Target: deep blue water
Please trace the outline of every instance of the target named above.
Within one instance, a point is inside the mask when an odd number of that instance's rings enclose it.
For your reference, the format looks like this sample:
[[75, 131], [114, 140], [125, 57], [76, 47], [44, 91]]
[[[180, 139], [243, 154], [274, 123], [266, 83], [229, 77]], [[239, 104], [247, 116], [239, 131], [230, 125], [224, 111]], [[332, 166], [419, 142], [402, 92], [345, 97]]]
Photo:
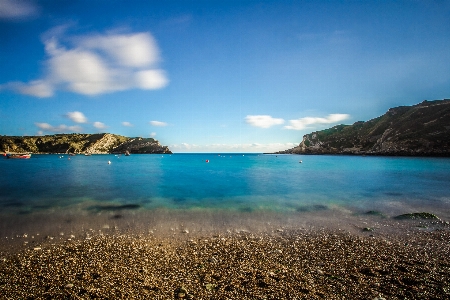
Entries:
[[305, 212], [339, 207], [354, 212], [376, 209], [388, 213], [396, 209], [423, 208], [446, 215], [450, 215], [450, 159], [440, 158], [374, 157], [346, 156], [312, 156], [245, 154], [175, 154], [171, 155], [132, 155], [128, 157], [111, 155], [76, 156], [72, 157], [56, 155], [34, 155], [28, 160], [0, 159], [0, 169], [2, 177], [0, 181], [0, 207], [3, 213], [27, 214], [59, 208], [91, 210], [123, 206], [143, 210], [163, 207], [169, 209], [223, 209], [249, 212], [263, 210]]

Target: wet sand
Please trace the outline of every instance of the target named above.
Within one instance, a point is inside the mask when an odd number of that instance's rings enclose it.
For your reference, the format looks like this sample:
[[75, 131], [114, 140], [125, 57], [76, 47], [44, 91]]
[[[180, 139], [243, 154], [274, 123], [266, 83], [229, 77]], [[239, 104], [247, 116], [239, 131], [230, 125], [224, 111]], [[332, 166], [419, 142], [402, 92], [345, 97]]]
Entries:
[[6, 299], [62, 299], [309, 299], [445, 299], [450, 297], [450, 227], [446, 220], [399, 220], [371, 215], [347, 216], [339, 212], [322, 212], [289, 215], [283, 214], [237, 214], [232, 212], [215, 214], [158, 211], [150, 214], [123, 211], [81, 216], [55, 214], [54, 217], [34, 215], [35, 227], [31, 226], [30, 219], [12, 229], [5, 225], [12, 220], [3, 220], [0, 254], [0, 295]]

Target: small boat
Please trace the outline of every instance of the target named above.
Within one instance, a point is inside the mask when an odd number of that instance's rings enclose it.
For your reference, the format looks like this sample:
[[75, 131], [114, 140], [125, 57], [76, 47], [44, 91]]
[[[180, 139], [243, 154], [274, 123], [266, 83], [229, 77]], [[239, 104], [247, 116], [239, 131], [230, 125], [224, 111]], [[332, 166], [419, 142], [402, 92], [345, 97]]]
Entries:
[[127, 149], [124, 154], [126, 156], [130, 156], [130, 153]]
[[4, 155], [6, 158], [19, 159], [27, 159], [31, 158], [31, 153], [6, 153], [6, 151]]
[[91, 156], [93, 154], [89, 153], [85, 153], [84, 155], [87, 156]]

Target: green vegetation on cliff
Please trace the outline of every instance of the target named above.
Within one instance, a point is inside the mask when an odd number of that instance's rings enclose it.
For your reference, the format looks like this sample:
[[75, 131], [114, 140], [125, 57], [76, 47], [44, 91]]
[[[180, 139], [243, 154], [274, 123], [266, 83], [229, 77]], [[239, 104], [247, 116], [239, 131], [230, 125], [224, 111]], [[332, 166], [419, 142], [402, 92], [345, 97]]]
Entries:
[[0, 136], [0, 151], [43, 153], [90, 153], [94, 154], [115, 153], [121, 153], [128, 151], [131, 153], [171, 153], [167, 146], [161, 146], [158, 141], [151, 138], [131, 138], [107, 133], [95, 134], [60, 134], [41, 136], [26, 136], [22, 137], [16, 136]]
[[309, 154], [356, 154], [379, 155], [403, 155], [432, 156], [450, 156], [450, 100], [427, 101], [413, 106], [403, 106], [389, 109], [384, 115], [366, 122], [360, 121], [350, 125], [338, 125], [328, 129], [304, 135], [303, 140], [298, 147], [278, 153]]

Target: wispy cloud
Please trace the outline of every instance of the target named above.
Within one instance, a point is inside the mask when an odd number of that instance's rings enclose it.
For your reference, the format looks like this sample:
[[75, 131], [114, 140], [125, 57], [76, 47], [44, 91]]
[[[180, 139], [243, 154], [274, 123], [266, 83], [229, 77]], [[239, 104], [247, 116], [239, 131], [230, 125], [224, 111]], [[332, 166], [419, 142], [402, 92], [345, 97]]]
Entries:
[[38, 14], [39, 8], [31, 1], [4, 0], [0, 0], [0, 19], [12, 20], [30, 18], [28, 17], [33, 17]]
[[96, 122], [93, 123], [93, 126], [97, 129], [105, 129], [109, 127], [104, 124], [104, 123], [96, 121]]
[[121, 123], [123, 126], [127, 127], [131, 127], [134, 125], [129, 122], [125, 121]]
[[280, 118], [274, 118], [269, 115], [247, 115], [245, 119], [245, 122], [250, 125], [256, 127], [265, 128], [269, 128], [275, 125], [279, 125], [284, 123], [284, 120]]
[[[160, 59], [159, 49], [152, 35], [148, 32], [121, 34], [90, 35], [77, 37], [63, 35], [67, 27], [61, 26], [49, 31], [44, 38], [45, 50], [49, 58], [45, 62], [47, 77], [27, 83], [19, 82], [3, 83], [2, 88], [37, 97], [52, 97], [56, 89], [63, 89], [85, 95], [95, 95], [136, 88], [147, 90], [151, 90], [164, 88], [168, 83], [166, 72], [157, 66]], [[71, 40], [70, 46], [61, 45], [61, 40]]]
[[84, 114], [83, 113], [78, 111], [73, 111], [75, 112], [68, 112], [65, 116], [71, 120], [76, 123], [86, 123], [88, 121]]
[[28, 83], [18, 82], [9, 82], [5, 84], [0, 84], [0, 90], [11, 90], [17, 93], [28, 95], [40, 98], [44, 98], [52, 96], [54, 93], [54, 89], [52, 85], [46, 81], [42, 80], [35, 80]]
[[280, 151], [292, 148], [298, 145], [298, 143], [271, 143], [267, 144], [257, 143], [235, 144], [214, 144], [202, 145], [186, 143], [170, 145], [170, 149], [174, 152], [191, 152], [214, 153], [236, 153], [240, 152], [249, 153], [268, 153]]
[[44, 132], [57, 133], [79, 132], [82, 132], [83, 128], [77, 125], [73, 126], [69, 126], [62, 124], [57, 126], [53, 126], [47, 123], [35, 123], [36, 126], [40, 129], [39, 134], [43, 134]]
[[165, 122], [157, 121], [150, 121], [149, 123], [153, 126], [159, 127], [163, 127], [169, 125]]
[[330, 124], [339, 122], [348, 119], [350, 116], [347, 114], [329, 114], [328, 116], [324, 118], [318, 117], [306, 117], [295, 120], [291, 120], [288, 122], [291, 124], [283, 127], [287, 129], [298, 130], [302, 130], [307, 128], [311, 125], [320, 124]]
[[151, 132], [150, 135], [150, 137], [155, 137], [157, 135], [156, 132]]

